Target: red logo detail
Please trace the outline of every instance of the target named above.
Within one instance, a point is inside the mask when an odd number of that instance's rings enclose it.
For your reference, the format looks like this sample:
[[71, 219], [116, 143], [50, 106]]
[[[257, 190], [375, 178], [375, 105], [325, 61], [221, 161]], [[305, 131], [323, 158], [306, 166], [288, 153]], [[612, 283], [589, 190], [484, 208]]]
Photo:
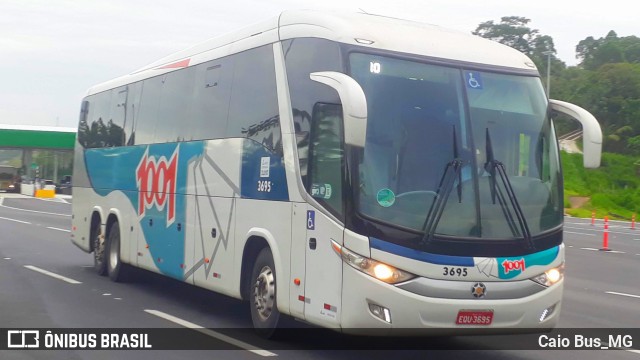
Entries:
[[502, 262], [503, 270], [504, 268], [504, 273], [507, 274], [511, 271], [524, 271], [526, 268], [525, 263], [525, 259], [523, 258], [519, 260], [505, 260]]
[[191, 59], [187, 59], [183, 60], [172, 63], [156, 68], [157, 69], [167, 69], [184, 68], [189, 66], [190, 60]]
[[144, 216], [145, 210], [155, 206], [159, 211], [163, 211], [167, 206], [167, 226], [171, 225], [175, 219], [176, 180], [177, 170], [178, 149], [177, 147], [169, 161], [163, 156], [157, 160], [152, 156], [148, 156], [148, 148], [136, 169], [136, 174], [137, 184], [139, 192], [138, 197], [138, 216]]

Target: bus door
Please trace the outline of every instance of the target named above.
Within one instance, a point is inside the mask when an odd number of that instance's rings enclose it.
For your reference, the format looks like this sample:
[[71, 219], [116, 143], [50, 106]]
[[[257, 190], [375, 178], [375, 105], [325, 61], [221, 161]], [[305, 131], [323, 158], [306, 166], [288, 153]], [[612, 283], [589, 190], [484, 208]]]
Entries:
[[331, 240], [341, 244], [344, 230], [341, 225], [336, 223], [327, 216], [310, 205], [305, 205], [306, 211], [300, 213], [305, 215], [304, 224], [306, 228], [305, 257], [304, 308], [304, 316], [307, 321], [329, 327], [338, 327], [340, 322], [341, 295], [342, 289], [342, 261], [332, 248]]
[[310, 126], [307, 177], [307, 192], [323, 210], [309, 203], [304, 213], [306, 232], [305, 267], [306, 271], [304, 312], [305, 320], [328, 327], [338, 327], [340, 322], [342, 279], [342, 260], [333, 249], [332, 240], [342, 246], [344, 226], [334, 219], [340, 219], [344, 214], [343, 180], [344, 176], [344, 143], [341, 104], [317, 103], [314, 107]]

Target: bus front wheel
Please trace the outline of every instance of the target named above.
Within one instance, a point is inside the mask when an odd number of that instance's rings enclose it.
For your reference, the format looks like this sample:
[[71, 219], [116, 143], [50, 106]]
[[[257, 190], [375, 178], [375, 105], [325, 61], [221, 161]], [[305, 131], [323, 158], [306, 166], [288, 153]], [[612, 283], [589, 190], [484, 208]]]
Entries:
[[280, 314], [277, 308], [276, 289], [276, 277], [274, 261], [270, 250], [268, 247], [261, 250], [256, 259], [253, 268], [251, 279], [250, 297], [249, 298], [252, 320], [254, 327], [259, 334], [267, 338], [273, 337], [279, 321]]

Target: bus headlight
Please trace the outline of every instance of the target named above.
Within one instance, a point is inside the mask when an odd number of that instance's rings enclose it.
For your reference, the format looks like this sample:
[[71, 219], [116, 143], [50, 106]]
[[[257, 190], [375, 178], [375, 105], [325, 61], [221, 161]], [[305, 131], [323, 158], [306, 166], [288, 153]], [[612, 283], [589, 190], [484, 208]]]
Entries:
[[403, 282], [416, 277], [415, 275], [396, 268], [389, 265], [369, 258], [355, 253], [340, 245], [332, 240], [332, 248], [342, 259], [345, 262], [354, 268], [379, 280], [392, 284]]
[[548, 287], [556, 283], [562, 279], [564, 274], [564, 263], [560, 265], [560, 266], [546, 270], [545, 272], [531, 279], [532, 280], [540, 284]]

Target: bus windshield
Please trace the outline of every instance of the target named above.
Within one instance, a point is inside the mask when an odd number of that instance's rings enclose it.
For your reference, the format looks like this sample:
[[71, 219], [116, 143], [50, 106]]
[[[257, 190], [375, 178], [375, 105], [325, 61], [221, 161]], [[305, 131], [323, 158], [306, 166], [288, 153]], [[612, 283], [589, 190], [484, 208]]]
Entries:
[[349, 56], [351, 76], [359, 82], [367, 97], [368, 109], [367, 135], [364, 150], [358, 161], [359, 186], [356, 201], [360, 214], [374, 221], [415, 232], [430, 233], [435, 236], [509, 240], [532, 237], [560, 226], [562, 222], [562, 195], [559, 159], [553, 126], [548, 116], [546, 97], [538, 77], [473, 70], [429, 64], [384, 56], [354, 53]]

